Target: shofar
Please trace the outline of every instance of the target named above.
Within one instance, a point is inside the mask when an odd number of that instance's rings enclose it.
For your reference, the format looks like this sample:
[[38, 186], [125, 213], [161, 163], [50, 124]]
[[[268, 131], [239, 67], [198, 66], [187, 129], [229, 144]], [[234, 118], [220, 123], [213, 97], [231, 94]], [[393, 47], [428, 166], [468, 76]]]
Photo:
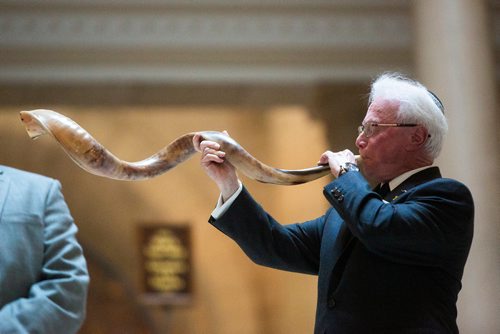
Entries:
[[226, 154], [225, 158], [238, 170], [248, 177], [261, 182], [282, 185], [292, 185], [304, 183], [317, 179], [330, 173], [330, 168], [326, 166], [317, 166], [310, 168], [298, 170], [286, 170], [270, 167], [255, 158], [233, 139], [222, 132], [212, 131], [205, 131], [188, 133], [178, 138], [153, 155], [141, 161], [135, 162], [129, 162], [121, 160], [111, 153], [84, 129], [71, 119], [61, 114], [50, 110], [39, 109], [30, 111], [21, 111], [20, 116], [30, 137], [35, 139], [49, 132], [74, 162], [89, 173], [116, 180], [141, 180], [153, 178], [164, 173], [190, 158], [196, 151], [193, 139], [197, 133], [203, 139], [217, 142]]

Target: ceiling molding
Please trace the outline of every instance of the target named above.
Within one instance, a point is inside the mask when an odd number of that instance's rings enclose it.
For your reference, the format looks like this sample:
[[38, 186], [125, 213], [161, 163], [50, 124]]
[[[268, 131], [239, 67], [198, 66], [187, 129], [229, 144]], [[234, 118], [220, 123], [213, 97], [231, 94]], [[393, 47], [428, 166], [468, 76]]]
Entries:
[[[384, 70], [396, 70], [412, 74], [413, 65], [411, 5], [407, 0], [193, 0], [79, 0], [3, 0], [0, 4], [0, 84], [31, 82], [66, 83], [108, 82], [113, 83], [224, 83], [237, 82], [250, 83], [261, 82], [280, 83], [364, 80]], [[493, 40], [497, 64], [500, 64], [500, 0], [490, 0]], [[500, 79], [500, 65], [496, 67]]]
[[411, 21], [407, 1], [357, 1], [355, 6], [349, 1], [312, 0], [264, 1], [251, 0], [143, 1], [82, 0], [77, 2], [67, 0], [51, 1], [17, 0], [4, 2], [0, 15], [0, 82], [62, 82], [123, 81], [168, 83], [173, 82], [253, 82], [257, 81], [276, 82], [339, 80], [358, 80], [387, 69], [409, 70], [411, 62]]

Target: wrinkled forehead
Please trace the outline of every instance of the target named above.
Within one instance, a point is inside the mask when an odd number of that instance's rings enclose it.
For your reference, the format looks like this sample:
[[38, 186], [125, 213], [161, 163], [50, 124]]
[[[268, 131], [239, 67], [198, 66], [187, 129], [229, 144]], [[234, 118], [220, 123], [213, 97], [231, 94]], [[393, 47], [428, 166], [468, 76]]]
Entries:
[[400, 105], [400, 102], [396, 100], [390, 99], [380, 98], [376, 98], [378, 99], [373, 100], [369, 106], [365, 117], [364, 122], [370, 122], [391, 121], [396, 119], [398, 110]]

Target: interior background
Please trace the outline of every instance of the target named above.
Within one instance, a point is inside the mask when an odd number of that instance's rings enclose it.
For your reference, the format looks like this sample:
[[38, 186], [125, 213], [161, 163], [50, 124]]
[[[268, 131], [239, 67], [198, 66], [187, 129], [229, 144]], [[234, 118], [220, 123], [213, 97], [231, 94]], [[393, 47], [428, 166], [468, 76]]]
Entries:
[[[475, 0], [287, 0], [167, 0], [79, 0], [1, 0], [0, 5], [0, 163], [52, 176], [60, 180], [68, 203], [80, 229], [79, 239], [84, 247], [92, 275], [87, 320], [80, 333], [196, 333], [219, 334], [312, 333], [316, 295], [316, 278], [259, 267], [250, 262], [233, 242], [206, 223], [219, 193], [200, 169], [196, 157], [164, 175], [149, 181], [121, 182], [95, 177], [78, 168], [48, 136], [32, 143], [18, 119], [18, 111], [38, 108], [53, 109], [74, 119], [116, 155], [128, 161], [141, 160], [184, 133], [201, 130], [228, 130], [247, 150], [269, 165], [290, 169], [312, 167], [325, 149], [355, 149], [356, 128], [364, 116], [370, 80], [382, 71], [399, 71], [416, 77], [442, 98], [451, 129], [439, 163], [445, 175], [461, 180], [471, 188], [477, 205], [475, 237], [459, 298], [459, 325], [462, 333], [496, 334], [500, 327], [499, 252], [500, 231], [499, 210], [498, 93], [500, 49], [500, 1]], [[149, 222], [187, 225], [191, 227], [194, 289], [192, 303], [182, 306], [151, 306], [141, 302], [138, 227]], [[321, 193], [326, 178], [303, 185], [291, 187], [270, 186], [243, 179], [252, 193], [282, 224], [302, 221], [320, 215], [328, 206]]]

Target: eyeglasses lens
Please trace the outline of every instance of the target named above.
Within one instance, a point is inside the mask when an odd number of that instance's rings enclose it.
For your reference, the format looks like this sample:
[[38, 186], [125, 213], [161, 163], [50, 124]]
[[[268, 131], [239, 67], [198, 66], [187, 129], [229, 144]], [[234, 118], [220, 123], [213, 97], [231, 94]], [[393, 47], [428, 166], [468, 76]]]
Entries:
[[367, 124], [363, 124], [358, 127], [358, 134], [359, 134], [363, 133], [365, 137], [368, 137], [372, 135], [373, 133], [373, 127], [371, 123], [365, 123]]

